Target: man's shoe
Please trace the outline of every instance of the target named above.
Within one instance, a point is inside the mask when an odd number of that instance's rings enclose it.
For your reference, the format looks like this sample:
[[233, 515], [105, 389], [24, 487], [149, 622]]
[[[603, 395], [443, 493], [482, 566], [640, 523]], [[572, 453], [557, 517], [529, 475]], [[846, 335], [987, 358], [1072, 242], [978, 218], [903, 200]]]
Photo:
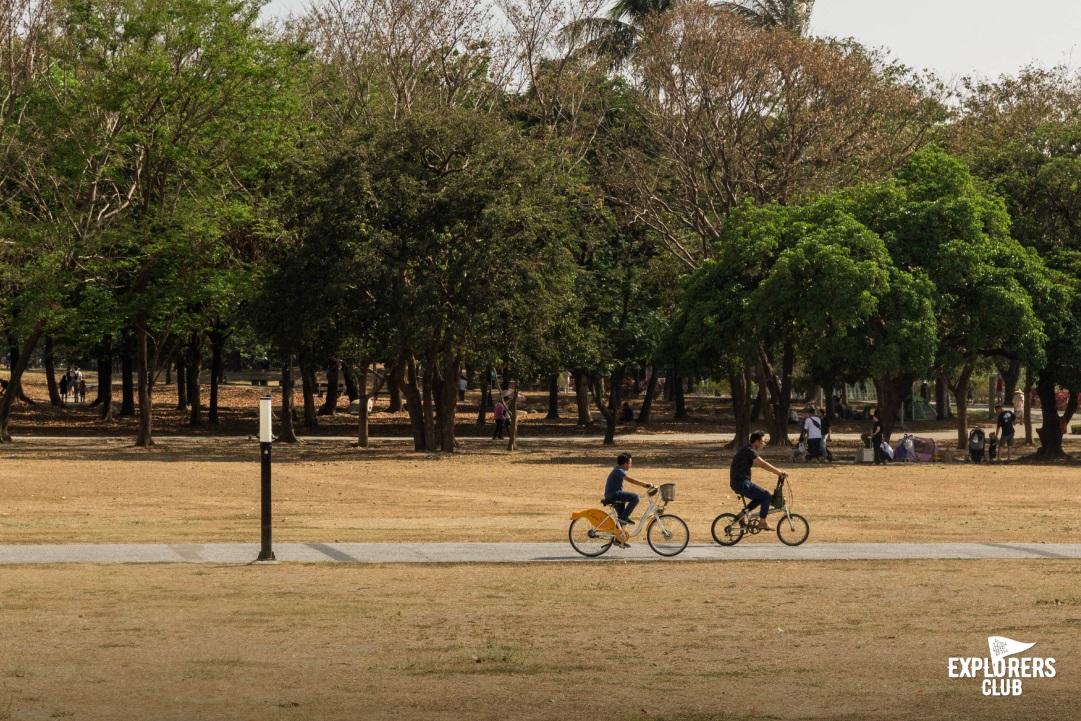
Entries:
[[634, 525], [635, 521], [629, 518], [618, 518], [620, 525]]
[[758, 525], [759, 531], [772, 531], [775, 529], [770, 526], [764, 521], [759, 520]]

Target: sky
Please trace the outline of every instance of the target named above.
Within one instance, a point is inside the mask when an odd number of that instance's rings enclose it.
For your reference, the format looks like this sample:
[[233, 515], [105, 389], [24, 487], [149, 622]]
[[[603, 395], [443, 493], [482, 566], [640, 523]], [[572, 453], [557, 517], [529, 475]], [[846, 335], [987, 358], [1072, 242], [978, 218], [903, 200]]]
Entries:
[[[832, 0], [817, 0], [811, 26], [811, 34], [854, 38], [867, 46], [888, 49], [894, 58], [918, 70], [931, 70], [948, 83], [966, 74], [990, 78], [1012, 73], [1030, 62], [1048, 66], [1059, 64], [1081, 69], [1081, 0]], [[310, 0], [271, 0], [267, 9], [268, 14], [281, 15], [301, 11]]]

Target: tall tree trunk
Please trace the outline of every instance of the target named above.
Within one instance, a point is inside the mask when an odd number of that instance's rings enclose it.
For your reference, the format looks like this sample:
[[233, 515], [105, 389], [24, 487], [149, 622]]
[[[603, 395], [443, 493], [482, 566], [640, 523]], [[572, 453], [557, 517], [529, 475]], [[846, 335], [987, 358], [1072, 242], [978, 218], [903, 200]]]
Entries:
[[399, 363], [390, 369], [389, 380], [389, 401], [388, 412], [394, 413], [402, 411], [402, 401], [401, 396], [405, 383], [403, 369]]
[[584, 369], [577, 369], [575, 372], [575, 386], [578, 417], [577, 425], [581, 428], [592, 426], [592, 421], [589, 404], [589, 395], [590, 391], [588, 375]]
[[112, 383], [113, 365], [111, 337], [106, 335], [101, 348], [101, 353], [98, 363], [98, 396], [94, 403], [100, 402], [101, 409], [99, 418], [104, 421], [111, 421], [113, 417], [113, 396]]
[[507, 448], [510, 452], [516, 450], [517, 431], [518, 423], [518, 411], [519, 389], [517, 381], [510, 396], [509, 415], [508, 442]]
[[678, 367], [673, 367], [670, 378], [673, 386], [672, 395], [674, 406], [674, 419], [679, 420], [683, 420], [687, 418], [684, 387], [684, 379], [679, 373]]
[[761, 381], [768, 388], [770, 396], [770, 446], [786, 447], [790, 444], [788, 437], [788, 421], [791, 404], [791, 385], [794, 362], [794, 347], [790, 340], [783, 343], [780, 373], [778, 374], [768, 350], [764, 347], [759, 347], [759, 360]]
[[188, 424], [192, 426], [202, 425], [202, 388], [199, 377], [202, 372], [202, 334], [193, 332], [188, 347], [188, 402], [191, 411], [188, 417]]
[[188, 400], [188, 394], [189, 384], [186, 370], [187, 366], [182, 353], [177, 355], [175, 360], [176, 370], [177, 402], [176, 409], [180, 411], [186, 411], [189, 405]]
[[426, 443], [426, 437], [423, 408], [415, 358], [410, 354], [404, 368], [399, 367], [397, 378], [400, 385], [402, 395], [404, 395], [410, 420], [414, 441], [415, 451], [425, 451], [429, 449]]
[[50, 336], [45, 336], [44, 365], [49, 396], [51, 405], [57, 407], [63, 407], [63, 401], [60, 395], [55, 373], [55, 362], [53, 344], [53, 338]]
[[[366, 360], [359, 369], [354, 378], [354, 391], [357, 395], [356, 400], [358, 404], [358, 448], [369, 448], [369, 429], [368, 396], [368, 368], [369, 364]], [[352, 375], [347, 366], [343, 365], [343, 371], [348, 379]], [[349, 384], [347, 379], [347, 388]]]
[[546, 420], [559, 420], [559, 387], [558, 383], [559, 377], [559, 373], [549, 374], [549, 386], [548, 411], [546, 416]]
[[442, 408], [441, 416], [440, 447], [443, 452], [454, 453], [456, 444], [455, 427], [457, 400], [457, 382], [461, 365], [461, 358], [454, 358], [445, 363], [442, 384], [440, 390], [440, 404]]
[[878, 399], [879, 418], [885, 440], [890, 440], [902, 406], [911, 394], [913, 376], [909, 374], [898, 377], [887, 377], [874, 380]]
[[492, 406], [490, 381], [488, 373], [482, 373], [480, 401], [479, 406], [477, 420], [477, 425], [485, 425], [488, 408]]
[[32, 353], [43, 333], [44, 324], [40, 321], [33, 329], [27, 337], [17, 356], [13, 356], [7, 390], [0, 398], [0, 442], [9, 442], [13, 439], [10, 434], [10, 419], [12, 407], [17, 395], [13, 390], [18, 388]]
[[950, 415], [949, 401], [947, 392], [948, 388], [948, 382], [944, 374], [939, 374], [936, 380], [936, 415], [938, 420], [946, 420]]
[[283, 368], [280, 382], [282, 396], [281, 409], [281, 428], [279, 440], [288, 443], [294, 443], [298, 441], [295, 431], [293, 416], [294, 383], [293, 372], [293, 355], [289, 354]]
[[755, 423], [761, 418], [766, 411], [768, 398], [765, 383], [758, 383], [751, 411], [750, 423]]
[[1033, 380], [1031, 366], [1026, 366], [1024, 385], [1024, 417], [1025, 443], [1029, 446], [1033, 445], [1032, 403]]
[[315, 398], [316, 378], [314, 368], [308, 361], [306, 355], [302, 353], [299, 360], [302, 383], [304, 410], [304, 425], [310, 431], [319, 427]]
[[339, 370], [341, 365], [340, 361], [335, 359], [328, 364], [326, 369], [327, 381], [327, 390], [323, 405], [318, 412], [321, 415], [335, 415], [339, 396]]
[[[341, 370], [348, 400], [352, 403], [360, 398], [365, 391], [358, 391], [357, 378], [349, 364], [342, 362]], [[364, 373], [366, 376], [368, 365], [364, 365]]]
[[732, 393], [733, 407], [735, 422], [735, 432], [732, 444], [734, 448], [739, 448], [748, 443], [751, 431], [753, 406], [754, 402], [752, 398], [755, 386], [753, 369], [749, 364], [745, 364], [739, 373], [733, 373], [729, 375], [729, 382]]
[[97, 407], [112, 397], [111, 390], [112, 360], [111, 337], [105, 336], [97, 348], [97, 366], [96, 370], [97, 378], [97, 390], [95, 399], [90, 403], [90, 407]]
[[1057, 387], [1054, 372], [1044, 368], [1039, 374], [1036, 386], [1042, 409], [1042, 425], [1037, 431], [1041, 445], [1037, 452], [1044, 457], [1059, 458], [1064, 456], [1063, 436], [1077, 407], [1077, 389], [1069, 389], [1067, 405], [1061, 417], [1059, 416], [1056, 393]]
[[137, 387], [139, 416], [136, 446], [148, 448], [154, 445], [152, 434], [152, 402], [150, 390], [150, 379], [148, 355], [148, 333], [145, 326], [145, 321], [138, 319], [135, 325]]
[[993, 372], [989, 375], [988, 394], [988, 412], [987, 416], [988, 420], [993, 420], [996, 418], [995, 409], [997, 392], [997, 372]]
[[189, 343], [187, 375], [188, 399], [190, 407], [189, 425], [194, 426], [200, 426], [202, 420], [201, 385], [200, 380], [202, 365], [202, 334], [197, 332], [192, 335]]
[[210, 332], [209, 336], [211, 347], [211, 360], [210, 399], [208, 417], [209, 423], [215, 425], [219, 424], [219, 387], [223, 371], [223, 353], [225, 338], [224, 332], [219, 329], [215, 329]]
[[642, 405], [637, 420], [637, 424], [643, 426], [650, 424], [652, 407], [656, 392], [658, 377], [658, 370], [655, 364], [650, 367], [650, 375]]
[[956, 426], [957, 432], [957, 448], [961, 450], [967, 448], [968, 434], [967, 411], [968, 405], [967, 394], [972, 374], [974, 370], [973, 365], [965, 365], [962, 369], [956, 384], [951, 386], [957, 406]]
[[[37, 404], [25, 394], [21, 379], [22, 375], [20, 372], [18, 379], [11, 374], [7, 393], [12, 395], [14, 399], [25, 403], [32, 406]], [[10, 364], [12, 369], [25, 359], [24, 368], [28, 366], [29, 358], [24, 354], [20, 355], [20, 347], [15, 337], [9, 334], [9, 349], [11, 362]]]
[[619, 367], [613, 373], [611, 378], [606, 407], [605, 403], [603, 378], [598, 375], [594, 376], [591, 386], [595, 404], [602, 414], [605, 421], [604, 445], [613, 445], [621, 400], [621, 389], [624, 372], [624, 367]]
[[1000, 371], [1004, 380], [1004, 390], [1003, 403], [1004, 407], [1011, 407], [1014, 394], [1021, 376], [1021, 364], [1020, 360], [1012, 359], [1007, 366]]
[[134, 371], [133, 350], [133, 341], [132, 332], [128, 327], [122, 331], [120, 355], [121, 363], [121, 387], [122, 395], [119, 416], [124, 417], [131, 417], [135, 415], [134, 406], [134, 386], [133, 375]]
[[436, 447], [435, 404], [433, 398], [433, 384], [435, 380], [435, 370], [433, 360], [429, 354], [422, 365], [420, 376], [421, 380], [421, 408], [424, 433], [425, 449], [433, 452]]

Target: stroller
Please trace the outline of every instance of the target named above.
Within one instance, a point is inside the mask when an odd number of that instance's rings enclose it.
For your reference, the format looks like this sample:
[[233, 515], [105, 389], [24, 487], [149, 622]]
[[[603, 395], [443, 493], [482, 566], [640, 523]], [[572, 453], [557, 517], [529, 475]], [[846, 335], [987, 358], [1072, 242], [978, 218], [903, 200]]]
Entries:
[[978, 427], [971, 430], [968, 437], [968, 445], [971, 461], [974, 463], [981, 463], [984, 459], [986, 440], [986, 436], [984, 430]]
[[998, 442], [996, 433], [991, 433], [988, 438], [987, 451], [987, 462], [996, 462], [998, 458], [998, 449], [997, 451]]

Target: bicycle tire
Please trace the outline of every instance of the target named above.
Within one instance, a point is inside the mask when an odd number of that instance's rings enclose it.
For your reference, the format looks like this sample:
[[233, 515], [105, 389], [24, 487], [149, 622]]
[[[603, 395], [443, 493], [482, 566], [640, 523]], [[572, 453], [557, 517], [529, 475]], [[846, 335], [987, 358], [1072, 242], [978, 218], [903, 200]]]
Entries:
[[[597, 533], [588, 519], [582, 517], [573, 519], [568, 529], [568, 539], [573, 549], [581, 555], [592, 558], [601, 556], [611, 548], [614, 540], [610, 534]], [[576, 533], [578, 537], [578, 542], [576, 542]]]
[[[738, 543], [742, 538], [744, 534], [744, 529], [743, 525], [739, 523], [735, 514], [729, 513], [725, 513], [717, 516], [713, 521], [711, 528], [711, 533], [715, 542], [723, 546], [732, 546]], [[729, 528], [729, 532], [725, 533], [725, 528]]]
[[673, 557], [684, 551], [689, 543], [689, 527], [681, 517], [671, 514], [664, 514], [652, 519], [646, 529], [647, 542], [652, 550], [662, 556]]
[[801, 515], [793, 513], [780, 516], [778, 520], [776, 529], [779, 540], [786, 545], [791, 546], [797, 546], [805, 542], [809, 535], [809, 522]]

